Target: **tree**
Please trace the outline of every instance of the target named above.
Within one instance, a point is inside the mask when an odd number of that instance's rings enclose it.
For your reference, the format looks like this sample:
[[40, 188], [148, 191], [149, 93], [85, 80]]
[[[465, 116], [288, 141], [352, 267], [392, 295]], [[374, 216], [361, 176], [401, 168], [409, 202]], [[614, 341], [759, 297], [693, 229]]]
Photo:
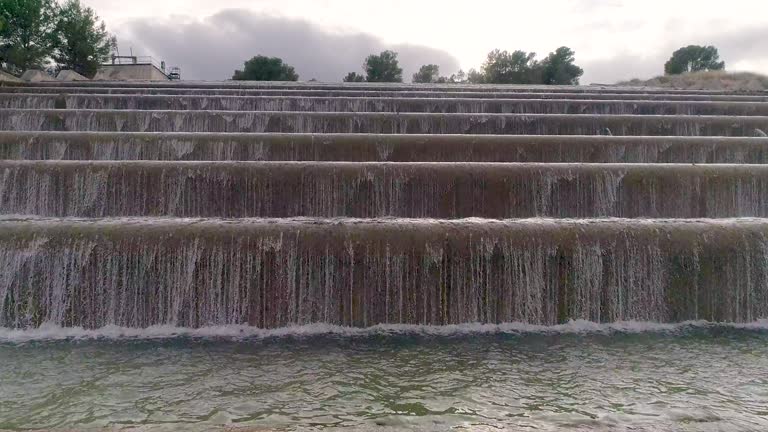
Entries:
[[485, 62], [482, 68], [485, 83], [506, 84], [532, 84], [541, 82], [540, 75], [541, 70], [538, 63], [535, 59], [536, 53], [528, 53], [519, 50], [512, 53], [506, 51], [501, 51], [497, 49], [489, 53]]
[[665, 65], [665, 73], [671, 75], [693, 72], [715, 70], [723, 70], [726, 62], [720, 61], [718, 50], [713, 46], [706, 46], [690, 45], [682, 48], [675, 51]]
[[297, 81], [299, 76], [293, 67], [283, 63], [282, 59], [275, 57], [268, 57], [259, 55], [245, 62], [243, 70], [236, 70], [232, 78], [234, 80], [271, 81]]
[[28, 69], [42, 69], [53, 52], [54, 40], [54, 31], [56, 23], [57, 5], [54, 0], [0, 0], [0, 61], [10, 72], [18, 74]]
[[366, 73], [366, 80], [369, 82], [402, 82], [402, 70], [399, 66], [397, 58], [398, 54], [395, 52], [387, 50], [377, 55], [371, 55], [366, 58], [363, 68]]
[[468, 72], [466, 76], [466, 82], [473, 84], [482, 84], [486, 82], [485, 76], [482, 72], [475, 69], [471, 68]]
[[467, 75], [464, 71], [460, 69], [457, 73], [453, 74], [448, 78], [448, 82], [451, 83], [457, 84], [458, 83], [466, 83], [467, 81]]
[[364, 82], [366, 78], [362, 75], [355, 72], [350, 72], [343, 78], [343, 82]]
[[0, 70], [4, 70], [7, 69], [6, 64], [5, 53], [7, 49], [5, 41], [8, 27], [7, 22], [1, 10], [0, 13]]
[[574, 64], [575, 58], [575, 52], [566, 46], [558, 48], [555, 52], [549, 54], [540, 64], [542, 79], [542, 83], [548, 85], [579, 85], [579, 79], [584, 73], [583, 69]]
[[[412, 82], [417, 83], [435, 83], [440, 81], [441, 79], [439, 72], [439, 65], [430, 64], [421, 66], [418, 72], [413, 74]], [[441, 80], [445, 81], [445, 77]]]
[[59, 70], [70, 69], [84, 76], [91, 78], [95, 75], [100, 65], [108, 60], [113, 49], [116, 45], [116, 39], [108, 33], [104, 22], [99, 23], [99, 18], [91, 8], [82, 6], [79, 0], [69, 0], [61, 7], [55, 30], [55, 50], [53, 56]]

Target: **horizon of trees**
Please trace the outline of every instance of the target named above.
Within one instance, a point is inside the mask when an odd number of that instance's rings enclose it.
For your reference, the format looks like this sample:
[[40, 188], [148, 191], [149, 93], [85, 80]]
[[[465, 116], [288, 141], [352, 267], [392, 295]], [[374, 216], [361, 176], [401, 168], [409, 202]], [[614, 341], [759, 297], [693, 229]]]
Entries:
[[[459, 84], [510, 84], [533, 85], [578, 85], [584, 73], [583, 69], [576, 64], [575, 52], [567, 46], [561, 46], [541, 60], [536, 60], [536, 53], [517, 50], [512, 52], [496, 49], [488, 53], [485, 61], [479, 70], [473, 68], [466, 72], [462, 70], [448, 76], [441, 75], [439, 66], [434, 64], [424, 64], [412, 76], [412, 83]], [[690, 72], [724, 69], [725, 63], [719, 60], [719, 53], [715, 47], [690, 45], [675, 51], [670, 59], [665, 65], [665, 73], [669, 75]], [[388, 50], [377, 55], [372, 53], [365, 60], [362, 67], [363, 73], [350, 72], [342, 78], [342, 82], [403, 82], [402, 70], [397, 59], [398, 53]]]
[[[575, 64], [575, 53], [569, 47], [560, 47], [540, 62], [535, 59], [536, 54], [522, 51], [507, 52], [496, 49], [490, 52], [480, 70], [471, 69], [467, 72], [461, 70], [449, 76], [442, 76], [438, 65], [432, 64], [422, 65], [418, 71], [412, 75], [412, 83], [436, 83], [453, 84], [464, 83], [483, 84], [578, 84], [580, 78], [583, 74], [583, 70]], [[402, 71], [397, 60], [397, 53], [392, 51], [384, 51], [378, 55], [369, 55], [362, 66], [365, 75], [350, 71], [342, 80], [344, 82], [402, 82]]]
[[55, 0], [0, 0], [0, 69], [17, 76], [29, 69], [48, 69], [57, 72], [64, 69], [70, 69], [91, 79], [98, 70], [99, 65], [107, 61], [116, 45], [116, 38], [106, 31], [106, 25], [90, 7], [84, 7], [79, 0], [66, 0], [61, 6]]

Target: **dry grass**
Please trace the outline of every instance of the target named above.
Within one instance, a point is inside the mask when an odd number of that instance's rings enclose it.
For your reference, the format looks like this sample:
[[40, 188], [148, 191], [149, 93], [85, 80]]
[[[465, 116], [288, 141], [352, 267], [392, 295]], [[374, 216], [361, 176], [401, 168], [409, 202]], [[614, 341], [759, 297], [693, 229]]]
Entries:
[[617, 84], [622, 86], [663, 87], [679, 89], [727, 90], [734, 91], [759, 91], [768, 90], [768, 76], [747, 72], [708, 71], [710, 72], [702, 72], [690, 73], [679, 75], [669, 75], [661, 76], [647, 80], [634, 79], [629, 81], [622, 82]]

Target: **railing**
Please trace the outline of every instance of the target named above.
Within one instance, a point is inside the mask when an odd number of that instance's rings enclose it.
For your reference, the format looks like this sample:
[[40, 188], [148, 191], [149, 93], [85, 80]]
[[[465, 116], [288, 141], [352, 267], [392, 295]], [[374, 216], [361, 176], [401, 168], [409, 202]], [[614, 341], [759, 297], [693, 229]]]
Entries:
[[165, 62], [161, 61], [150, 56], [113, 56], [110, 64], [115, 65], [152, 65], [164, 72], [165, 72]]

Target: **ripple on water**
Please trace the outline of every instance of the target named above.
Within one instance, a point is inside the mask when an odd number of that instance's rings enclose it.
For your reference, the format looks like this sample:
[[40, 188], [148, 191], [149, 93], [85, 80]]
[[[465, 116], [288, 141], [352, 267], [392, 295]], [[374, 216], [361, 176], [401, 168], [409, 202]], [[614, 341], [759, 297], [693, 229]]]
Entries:
[[549, 329], [522, 325], [433, 327], [383, 326], [365, 330], [318, 326], [267, 331], [235, 326], [194, 330], [166, 328], [136, 330], [112, 328], [92, 331], [49, 328], [26, 331], [4, 330], [0, 336], [0, 407], [0, 429], [42, 428], [117, 428], [137, 426], [174, 430], [182, 426], [190, 430], [229, 426], [267, 428], [336, 427], [443, 430], [456, 425], [478, 429], [535, 427], [544, 430], [760, 430], [768, 427], [768, 330], [764, 322], [741, 327], [692, 322], [676, 326], [639, 323], [598, 324], [577, 322]]

